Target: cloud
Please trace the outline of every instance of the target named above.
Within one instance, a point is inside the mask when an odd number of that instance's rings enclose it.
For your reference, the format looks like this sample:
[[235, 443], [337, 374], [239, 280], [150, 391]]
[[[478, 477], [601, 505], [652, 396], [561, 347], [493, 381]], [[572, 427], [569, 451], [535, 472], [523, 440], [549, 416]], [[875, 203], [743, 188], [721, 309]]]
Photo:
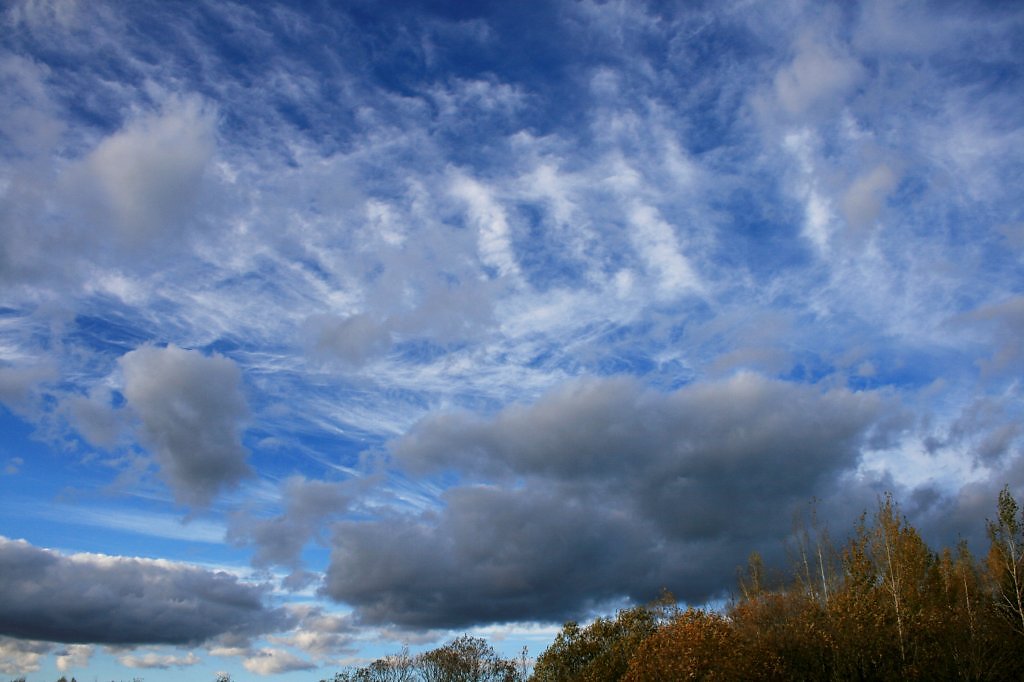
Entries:
[[984, 375], [991, 377], [1019, 376], [1018, 371], [1024, 357], [1024, 296], [1015, 296], [1006, 300], [981, 307], [964, 315], [957, 316], [952, 322], [961, 324], [967, 322], [983, 327], [991, 334], [991, 346], [994, 350], [991, 356], [983, 359], [979, 363]]
[[97, 194], [99, 218], [114, 228], [112, 232], [125, 246], [136, 248], [162, 237], [179, 235], [197, 202], [205, 170], [215, 151], [215, 119], [198, 99], [183, 99], [169, 101], [159, 114], [146, 114], [133, 119], [121, 130], [102, 141], [85, 160], [80, 182], [92, 185]]
[[47, 654], [54, 648], [52, 644], [44, 642], [15, 639], [0, 636], [0, 673], [11, 675], [16, 675], [39, 671], [42, 657]]
[[800, 117], [819, 108], [831, 110], [837, 109], [842, 100], [864, 77], [864, 70], [855, 59], [842, 55], [815, 40], [808, 34], [797, 40], [796, 53], [791, 62], [777, 72], [773, 81], [774, 93], [783, 110], [791, 116]]
[[305, 335], [309, 340], [309, 348], [313, 357], [320, 359], [338, 359], [349, 365], [361, 365], [371, 358], [388, 351], [391, 341], [391, 331], [387, 320], [378, 320], [369, 314], [356, 314], [345, 317], [323, 314], [318, 314], [307, 318], [305, 325]]
[[841, 207], [846, 222], [855, 229], [862, 230], [872, 225], [877, 219], [884, 205], [886, 197], [897, 185], [899, 177], [889, 166], [883, 163], [866, 172], [855, 179], [842, 198]]
[[262, 676], [272, 675], [295, 671], [310, 670], [317, 667], [314, 663], [299, 658], [289, 652], [279, 649], [264, 648], [244, 660], [243, 664], [246, 670]]
[[691, 385], [671, 393], [652, 392], [630, 377], [571, 381], [529, 405], [509, 407], [488, 419], [465, 413], [443, 413], [426, 418], [390, 446], [397, 462], [413, 473], [454, 476], [463, 483], [442, 493], [442, 507], [413, 514], [384, 513], [374, 520], [338, 522], [334, 527], [333, 551], [323, 590], [328, 596], [352, 605], [362, 622], [417, 627], [458, 627], [485, 622], [578, 617], [601, 603], [626, 596], [645, 601], [667, 587], [683, 599], [700, 602], [729, 589], [734, 569], [755, 546], [775, 553], [789, 526], [793, 511], [815, 496], [828, 496], [853, 472], [868, 438], [880, 438], [883, 400], [878, 396], [785, 383], [746, 373], [719, 382]]
[[632, 209], [630, 216], [634, 245], [646, 265], [656, 276], [658, 290], [664, 295], [670, 297], [690, 290], [701, 291], [701, 283], [691, 264], [680, 252], [679, 246], [672, 226], [663, 220], [657, 211], [648, 206], [638, 205]]
[[56, 665], [59, 671], [65, 672], [88, 667], [90, 661], [93, 654], [93, 647], [89, 645], [72, 644], [55, 653]]
[[154, 453], [162, 474], [179, 502], [195, 506], [207, 506], [220, 490], [233, 487], [252, 472], [246, 461], [247, 453], [240, 440], [241, 423], [249, 413], [241, 390], [239, 369], [230, 359], [217, 355], [209, 356], [170, 345], [164, 348], [145, 346], [125, 354], [119, 361], [124, 377], [124, 394], [128, 405], [141, 420], [141, 441]]
[[77, 395], [69, 397], [65, 403], [70, 414], [72, 422], [89, 443], [97, 447], [109, 448], [116, 444], [124, 424], [123, 414], [113, 408], [111, 404], [111, 390], [102, 387], [93, 390], [86, 396]]
[[82, 553], [65, 555], [20, 541], [0, 538], [0, 572], [6, 577], [0, 586], [0, 634], [16, 638], [68, 643], [122, 645], [153, 644], [197, 644], [224, 634], [255, 635], [287, 628], [290, 620], [285, 612], [264, 606], [265, 588], [241, 583], [235, 576], [166, 561]]
[[302, 571], [301, 552], [328, 518], [345, 512], [358, 494], [364, 481], [358, 480], [340, 482], [313, 481], [295, 475], [283, 484], [282, 496], [285, 508], [282, 514], [271, 518], [261, 518], [240, 514], [233, 517], [227, 539], [238, 544], [254, 546], [255, 550], [252, 561], [255, 567], [286, 566], [293, 569], [293, 574], [286, 581], [286, 585], [297, 588], [303, 587], [312, 578]]
[[319, 607], [301, 605], [292, 607], [291, 611], [300, 623], [297, 628], [286, 636], [278, 638], [283, 642], [306, 652], [317, 659], [326, 659], [354, 651], [356, 639], [361, 631], [349, 615], [330, 614]]
[[187, 667], [199, 664], [201, 660], [192, 652], [182, 656], [178, 656], [170, 654], [160, 654], [153, 652], [147, 652], [142, 654], [126, 654], [118, 657], [118, 661], [123, 665], [130, 668], [159, 669], [178, 668]]
[[38, 389], [41, 384], [56, 378], [56, 372], [54, 367], [47, 363], [0, 367], [0, 402], [16, 413], [26, 415], [30, 414], [37, 409], [38, 395]]
[[478, 240], [478, 254], [483, 265], [494, 269], [499, 275], [516, 277], [520, 274], [513, 247], [511, 229], [506, 212], [488, 186], [464, 174], [455, 174], [451, 180], [450, 189], [451, 195], [465, 202], [470, 224], [477, 230]]

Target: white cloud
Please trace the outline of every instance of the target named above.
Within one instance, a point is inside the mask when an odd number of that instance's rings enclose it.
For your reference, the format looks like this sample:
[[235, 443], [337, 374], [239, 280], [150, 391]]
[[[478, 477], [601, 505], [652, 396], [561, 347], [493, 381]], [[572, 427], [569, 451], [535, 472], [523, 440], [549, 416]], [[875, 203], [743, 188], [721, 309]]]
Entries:
[[243, 661], [244, 668], [249, 671], [258, 675], [265, 676], [279, 674], [292, 671], [310, 670], [316, 667], [314, 663], [304, 660], [285, 650], [268, 648], [263, 648]]
[[78, 12], [80, 4], [77, 0], [20, 0], [12, 4], [6, 18], [15, 25], [22, 22], [37, 30], [69, 29], [74, 25], [79, 17]]
[[154, 513], [115, 507], [106, 508], [59, 504], [53, 503], [39, 509], [33, 516], [54, 521], [60, 521], [158, 538], [213, 544], [223, 543], [226, 533], [226, 526], [220, 523], [203, 519], [182, 520], [180, 515]]
[[673, 227], [664, 220], [653, 207], [637, 203], [630, 212], [633, 242], [648, 269], [656, 278], [656, 288], [662, 296], [670, 297], [691, 291], [699, 292], [702, 288], [700, 280], [689, 261], [681, 252]]
[[806, 35], [797, 40], [796, 53], [791, 62], [777, 72], [773, 81], [774, 93], [783, 110], [791, 116], [802, 116], [819, 107], [831, 109], [838, 108], [844, 98], [864, 77], [864, 70], [855, 59], [840, 54]]
[[16, 675], [35, 672], [41, 669], [41, 658], [50, 652], [55, 646], [51, 643], [20, 639], [16, 639], [0, 636], [0, 672], [11, 675]]
[[900, 176], [888, 165], [883, 163], [858, 176], [846, 191], [841, 202], [842, 211], [847, 224], [857, 230], [863, 230], [871, 226], [878, 218], [887, 196], [897, 185]]
[[198, 664], [202, 661], [193, 651], [184, 655], [162, 654], [154, 652], [146, 652], [141, 654], [126, 654], [118, 657], [118, 661], [123, 665], [130, 668], [157, 669], [179, 668], [193, 666]]
[[479, 255], [482, 262], [486, 265], [496, 269], [501, 276], [514, 276], [519, 274], [519, 268], [514, 255], [511, 232], [506, 212], [489, 188], [481, 182], [461, 173], [457, 173], [451, 180], [450, 190], [453, 196], [465, 202], [467, 206], [470, 222], [477, 231]]
[[93, 647], [89, 645], [73, 644], [54, 654], [58, 671], [65, 672], [87, 668], [93, 654]]

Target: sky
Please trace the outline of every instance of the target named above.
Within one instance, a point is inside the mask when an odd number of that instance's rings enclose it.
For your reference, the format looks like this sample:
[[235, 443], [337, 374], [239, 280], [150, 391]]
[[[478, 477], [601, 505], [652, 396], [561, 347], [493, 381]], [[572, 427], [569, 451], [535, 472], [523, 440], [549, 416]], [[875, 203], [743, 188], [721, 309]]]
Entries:
[[1003, 486], [1024, 495], [1024, 210], [1024, 8], [1016, 3], [770, 1], [308, 2], [6, 0], [0, 12], [0, 675], [40, 680], [201, 680], [229, 671], [236, 680], [310, 681], [408, 645], [415, 653], [465, 632], [486, 638], [503, 653], [542, 652], [562, 624], [649, 600], [666, 588], [685, 604], [721, 604], [751, 550], [784, 566], [787, 542], [811, 514], [838, 535], [888, 490], [929, 542], [984, 544], [984, 525]]

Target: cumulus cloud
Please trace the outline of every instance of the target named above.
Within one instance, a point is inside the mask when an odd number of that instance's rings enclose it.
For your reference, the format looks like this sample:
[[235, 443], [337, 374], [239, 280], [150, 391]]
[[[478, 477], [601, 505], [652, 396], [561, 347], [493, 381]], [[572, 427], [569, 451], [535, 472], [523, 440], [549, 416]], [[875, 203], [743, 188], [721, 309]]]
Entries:
[[686, 600], [703, 601], [730, 587], [734, 568], [754, 546], [774, 551], [788, 531], [793, 510], [815, 496], [828, 496], [854, 469], [867, 439], [880, 437], [883, 400], [877, 396], [773, 381], [754, 374], [741, 374], [720, 382], [692, 385], [669, 394], [651, 391], [629, 377], [572, 381], [530, 405], [509, 407], [490, 419], [455, 412], [428, 417], [391, 445], [396, 461], [419, 474], [457, 475], [464, 483], [445, 491], [441, 508], [413, 515], [387, 514], [369, 521], [344, 521], [335, 525], [334, 547], [324, 593], [354, 606], [362, 621], [421, 627], [458, 627], [473, 623], [530, 618], [557, 620], [579, 615], [602, 602], [627, 596], [644, 601], [667, 587]]
[[74, 424], [87, 441], [94, 446], [108, 448], [116, 443], [123, 426], [123, 415], [111, 406], [111, 391], [105, 388], [93, 389], [87, 396], [70, 396], [65, 403]]
[[137, 247], [163, 235], [169, 230], [179, 231], [195, 206], [205, 170], [215, 151], [214, 135], [215, 119], [196, 98], [168, 102], [160, 113], [143, 115], [131, 121], [121, 130], [102, 141], [86, 159], [79, 181], [95, 190], [100, 218], [114, 228], [113, 232], [126, 246]]
[[265, 588], [240, 582], [236, 576], [165, 561], [82, 553], [66, 555], [33, 546], [24, 541], [0, 538], [0, 572], [6, 577], [0, 585], [0, 634], [22, 639], [69, 643], [122, 645], [143, 644], [196, 644], [224, 634], [255, 635], [286, 628], [290, 619], [285, 612], [264, 606]]
[[11, 675], [23, 674], [38, 671], [41, 667], [40, 659], [54, 648], [52, 644], [44, 642], [15, 639], [0, 636], [0, 672]]
[[0, 402], [16, 413], [23, 414], [28, 414], [34, 411], [38, 397], [38, 388], [43, 382], [54, 379], [56, 375], [54, 367], [47, 363], [37, 363], [37, 364], [0, 367]]
[[350, 615], [331, 614], [318, 607], [299, 605], [291, 608], [291, 613], [298, 619], [299, 625], [286, 636], [277, 638], [284, 643], [306, 652], [317, 659], [326, 659], [354, 651], [354, 644], [361, 630], [353, 621]]
[[314, 663], [304, 660], [285, 650], [268, 648], [264, 648], [244, 660], [243, 664], [246, 670], [261, 676], [274, 675], [294, 671], [310, 670], [317, 667]]
[[124, 394], [128, 405], [141, 420], [141, 441], [154, 453], [162, 474], [179, 502], [196, 506], [208, 505], [219, 491], [236, 485], [252, 473], [246, 461], [247, 453], [240, 440], [241, 424], [249, 412], [240, 385], [240, 370], [230, 359], [218, 355], [208, 356], [171, 345], [164, 348], [146, 346], [127, 353], [119, 361], [124, 377]]
[[62, 672], [85, 668], [89, 665], [93, 652], [93, 647], [89, 645], [73, 644], [55, 653], [56, 665], [58, 669]]
[[340, 482], [313, 481], [297, 476], [288, 479], [283, 486], [282, 495], [285, 508], [281, 515], [270, 518], [259, 518], [244, 514], [234, 516], [228, 535], [229, 541], [254, 546], [253, 565], [259, 567], [282, 565], [293, 569], [293, 574], [284, 582], [287, 587], [303, 588], [313, 576], [302, 571], [301, 553], [307, 542], [317, 534], [323, 522], [330, 517], [344, 512], [357, 494], [362, 483], [360, 480]]

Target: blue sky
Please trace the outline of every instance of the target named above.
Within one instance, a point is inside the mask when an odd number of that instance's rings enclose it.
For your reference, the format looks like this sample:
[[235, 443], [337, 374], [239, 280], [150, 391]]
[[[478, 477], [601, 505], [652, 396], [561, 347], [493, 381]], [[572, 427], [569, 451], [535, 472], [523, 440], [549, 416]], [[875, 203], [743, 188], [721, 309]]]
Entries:
[[818, 517], [841, 529], [888, 490], [932, 543], [981, 539], [1001, 487], [1024, 493], [1021, 425], [1024, 315], [1024, 225], [1019, 194], [1024, 166], [1024, 13], [1012, 3], [626, 2], [94, 2], [15, 0], [4, 4], [0, 45], [0, 544], [0, 674], [34, 679], [202, 679], [227, 670], [237, 679], [309, 680], [406, 645], [418, 651], [465, 631], [487, 637], [504, 652], [542, 651], [560, 624], [654, 597], [665, 587], [694, 605], [727, 597], [736, 568], [753, 549], [780, 563], [794, 521], [816, 498]]

